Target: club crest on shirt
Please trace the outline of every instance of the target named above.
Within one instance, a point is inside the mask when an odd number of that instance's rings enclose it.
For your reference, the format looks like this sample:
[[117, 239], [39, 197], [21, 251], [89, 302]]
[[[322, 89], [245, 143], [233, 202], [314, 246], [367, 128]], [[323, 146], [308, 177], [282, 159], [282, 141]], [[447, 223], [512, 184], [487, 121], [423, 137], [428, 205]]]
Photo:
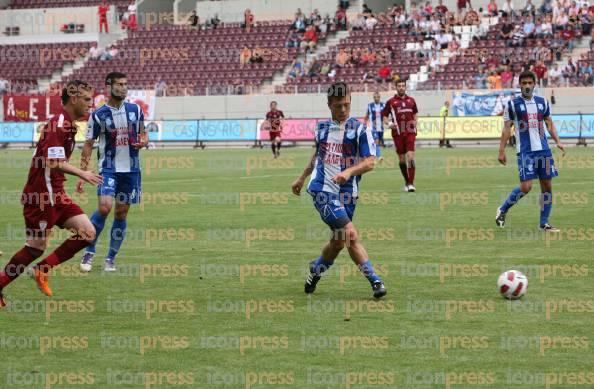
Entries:
[[39, 224], [40, 230], [45, 230], [45, 229], [47, 226], [47, 221], [42, 221], [44, 220], [40, 221], [39, 220]]
[[524, 105], [520, 105], [520, 111], [525, 111], [525, 106]]
[[107, 126], [111, 126], [112, 124], [112, 120], [110, 118], [106, 118], [105, 121], [105, 122]]
[[356, 136], [356, 130], [352, 129], [348, 129], [350, 130], [347, 130], [346, 135], [347, 139], [354, 139]]
[[136, 121], [136, 113], [134, 112], [129, 112], [128, 114], [129, 120], [133, 122]]
[[543, 105], [539, 103], [540, 104], [537, 104], [539, 110], [543, 110], [544, 109]]

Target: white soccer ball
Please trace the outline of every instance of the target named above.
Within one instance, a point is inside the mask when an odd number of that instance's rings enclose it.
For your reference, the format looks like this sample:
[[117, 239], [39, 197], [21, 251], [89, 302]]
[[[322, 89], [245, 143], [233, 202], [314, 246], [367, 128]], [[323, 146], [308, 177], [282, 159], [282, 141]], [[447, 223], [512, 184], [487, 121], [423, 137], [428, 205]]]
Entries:
[[497, 283], [498, 288], [502, 296], [506, 297], [505, 298], [513, 300], [521, 298], [527, 291], [528, 281], [527, 277], [522, 273], [516, 270], [509, 270], [502, 273], [499, 277]]

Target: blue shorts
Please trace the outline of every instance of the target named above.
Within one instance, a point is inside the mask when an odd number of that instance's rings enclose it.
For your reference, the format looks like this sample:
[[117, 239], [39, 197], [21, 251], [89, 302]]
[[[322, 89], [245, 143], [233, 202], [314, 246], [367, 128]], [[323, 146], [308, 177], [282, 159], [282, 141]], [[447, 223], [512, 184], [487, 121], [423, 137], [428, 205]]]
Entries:
[[104, 180], [103, 184], [98, 186], [97, 192], [98, 196], [111, 196], [115, 198], [117, 202], [125, 204], [136, 204], [140, 203], [141, 195], [141, 172], [129, 173], [108, 173], [106, 172], [101, 174]]
[[372, 135], [374, 140], [383, 140], [384, 136], [384, 131], [372, 131]]
[[517, 159], [520, 181], [526, 181], [536, 179], [550, 179], [559, 175], [554, 165], [554, 161], [550, 150], [544, 150], [542, 151], [538, 151], [526, 153], [520, 153], [517, 155]]
[[333, 194], [328, 192], [310, 192], [316, 209], [319, 213], [323, 221], [333, 230], [341, 229], [353, 220], [357, 199], [353, 197], [350, 193]]

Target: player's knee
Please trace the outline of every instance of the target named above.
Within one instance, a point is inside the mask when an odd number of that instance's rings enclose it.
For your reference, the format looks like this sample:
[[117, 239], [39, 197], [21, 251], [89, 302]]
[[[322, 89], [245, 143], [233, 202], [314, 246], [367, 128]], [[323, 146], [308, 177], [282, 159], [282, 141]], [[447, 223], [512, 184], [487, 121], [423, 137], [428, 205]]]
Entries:
[[98, 212], [104, 217], [108, 216], [111, 211], [111, 204], [100, 204], [98, 208]]
[[532, 188], [532, 183], [526, 182], [522, 184], [520, 187], [520, 191], [521, 189], [522, 193], [526, 194], [530, 192]]
[[330, 242], [330, 244], [333, 250], [337, 251], [341, 251], [345, 246], [345, 241], [341, 239], [331, 239]]
[[358, 234], [356, 229], [353, 227], [347, 227], [345, 230], [345, 241], [350, 243], [357, 242], [358, 238]]
[[95, 240], [96, 236], [96, 231], [95, 227], [91, 224], [91, 225], [86, 227], [85, 229], [81, 230], [79, 235], [85, 240], [89, 243], [91, 243]]
[[126, 209], [116, 209], [115, 212], [115, 219], [120, 220], [125, 220], [127, 216], [128, 210]]
[[44, 252], [46, 249], [48, 245], [48, 241], [46, 240], [40, 240], [36, 239], [34, 240], [27, 240], [26, 245], [29, 247], [39, 251]]

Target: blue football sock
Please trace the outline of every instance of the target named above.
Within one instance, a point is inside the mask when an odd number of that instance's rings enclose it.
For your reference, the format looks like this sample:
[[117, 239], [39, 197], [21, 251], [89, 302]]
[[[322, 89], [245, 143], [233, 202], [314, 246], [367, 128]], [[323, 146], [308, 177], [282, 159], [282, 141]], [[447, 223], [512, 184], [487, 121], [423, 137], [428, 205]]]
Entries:
[[126, 224], [127, 226], [126, 220], [120, 220], [114, 219], [111, 231], [111, 238], [109, 247], [109, 251], [107, 257], [108, 260], [114, 260], [121, 246], [126, 234]]
[[505, 213], [525, 195], [520, 189], [519, 187], [515, 187], [510, 194], [503, 204], [502, 204], [500, 208], [503, 213]]
[[548, 223], [548, 221], [552, 208], [553, 199], [552, 192], [542, 192], [540, 196], [540, 224], [541, 226]]
[[372, 284], [378, 281], [381, 281], [380, 277], [375, 273], [373, 266], [370, 260], [367, 260], [367, 261], [360, 265], [359, 266], [360, 270], [368, 280]]
[[94, 226], [96, 231], [96, 236], [94, 241], [90, 245], [86, 247], [85, 251], [94, 254], [96, 251], [96, 243], [101, 233], [104, 228], [106, 219], [96, 210], [92, 215], [90, 220]]
[[381, 149], [380, 145], [376, 144], [376, 156], [377, 158], [381, 157]]
[[330, 262], [326, 262], [321, 255], [319, 258], [313, 261], [310, 265], [310, 271], [315, 274], [319, 275], [329, 269], [332, 265], [334, 261]]

